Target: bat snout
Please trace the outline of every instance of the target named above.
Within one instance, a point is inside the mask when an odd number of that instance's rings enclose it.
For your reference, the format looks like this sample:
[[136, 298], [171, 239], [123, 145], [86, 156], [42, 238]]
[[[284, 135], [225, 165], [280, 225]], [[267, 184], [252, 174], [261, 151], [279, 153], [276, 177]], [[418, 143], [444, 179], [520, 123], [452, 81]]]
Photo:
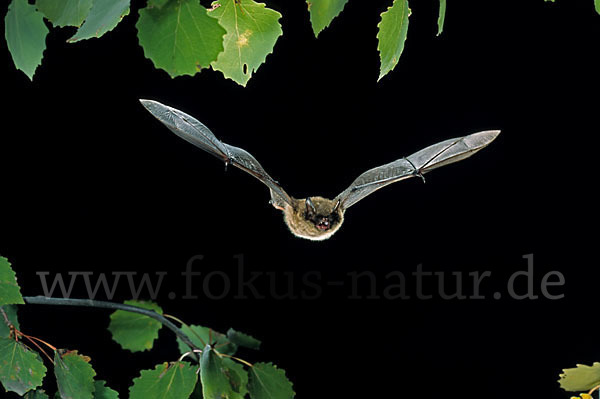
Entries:
[[316, 227], [320, 230], [327, 230], [330, 228], [331, 224], [328, 217], [323, 217], [316, 223]]

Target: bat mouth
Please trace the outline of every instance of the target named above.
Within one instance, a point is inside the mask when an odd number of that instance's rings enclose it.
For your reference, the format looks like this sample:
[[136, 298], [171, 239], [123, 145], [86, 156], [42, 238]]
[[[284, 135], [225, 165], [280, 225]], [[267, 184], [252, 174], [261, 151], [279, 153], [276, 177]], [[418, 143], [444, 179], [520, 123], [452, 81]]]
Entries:
[[330, 227], [330, 222], [328, 218], [322, 218], [320, 221], [315, 224], [318, 230], [328, 230]]

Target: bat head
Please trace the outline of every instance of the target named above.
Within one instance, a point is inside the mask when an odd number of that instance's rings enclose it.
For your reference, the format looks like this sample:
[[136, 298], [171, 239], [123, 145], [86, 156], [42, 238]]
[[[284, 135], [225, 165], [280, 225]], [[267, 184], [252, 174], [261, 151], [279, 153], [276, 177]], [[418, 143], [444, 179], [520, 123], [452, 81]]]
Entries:
[[[339, 201], [336, 201], [335, 205], [331, 209], [331, 201], [328, 200], [324, 201], [316, 196], [315, 202], [309, 197], [305, 199], [305, 209], [304, 216], [305, 220], [312, 222], [317, 229], [321, 231], [326, 231], [334, 227], [339, 222], [340, 216], [336, 211], [339, 207]], [[317, 202], [318, 206], [314, 204]]]
[[292, 233], [299, 237], [314, 240], [323, 240], [328, 238], [338, 230], [343, 221], [343, 211], [338, 200], [333, 201], [322, 197], [309, 197], [305, 199], [294, 200], [294, 204], [285, 210], [285, 221]]

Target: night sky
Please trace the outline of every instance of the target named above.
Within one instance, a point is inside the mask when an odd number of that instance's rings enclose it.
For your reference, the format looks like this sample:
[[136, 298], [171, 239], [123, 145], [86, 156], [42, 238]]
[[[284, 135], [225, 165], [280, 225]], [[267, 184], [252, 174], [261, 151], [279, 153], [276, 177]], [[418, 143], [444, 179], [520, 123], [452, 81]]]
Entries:
[[[50, 31], [43, 61], [32, 82], [13, 65], [4, 40], [1, 45], [3, 126], [0, 136], [0, 254], [11, 260], [24, 295], [43, 295], [39, 273], [91, 272], [95, 273], [136, 272], [138, 277], [166, 272], [156, 300], [167, 313], [224, 332], [231, 326], [263, 341], [260, 352], [240, 351], [240, 356], [251, 361], [272, 361], [286, 371], [299, 398], [440, 398], [569, 398], [556, 382], [561, 369], [600, 360], [594, 311], [598, 296], [597, 186], [600, 19], [591, 1], [449, 1], [444, 33], [436, 38], [438, 1], [413, 1], [406, 47], [397, 68], [378, 82], [377, 23], [390, 1], [349, 1], [343, 13], [315, 40], [304, 1], [270, 0], [266, 5], [282, 13], [283, 35], [245, 89], [212, 70], [173, 79], [146, 59], [137, 41], [135, 23], [140, 2], [115, 30], [100, 38], [68, 45], [73, 28]], [[350, 208], [340, 231], [327, 241], [313, 242], [291, 236], [279, 212], [268, 204], [269, 191], [254, 178], [223, 163], [172, 134], [139, 104], [139, 97], [157, 100], [193, 115], [209, 127], [221, 141], [249, 150], [290, 195], [335, 197], [363, 171], [394, 160], [442, 140], [488, 129], [503, 130], [495, 142], [469, 159], [428, 173], [426, 185], [416, 178], [386, 187]], [[163, 328], [153, 351], [131, 354], [110, 339], [107, 311], [26, 305], [19, 310], [21, 330], [63, 348], [76, 349], [91, 357], [96, 373], [124, 396], [139, 371], [179, 357], [172, 333]], [[130, 299], [131, 291], [124, 276], [112, 300]], [[189, 262], [197, 273], [189, 293], [183, 275]], [[440, 280], [448, 295], [461, 287], [464, 299], [448, 299], [440, 294]], [[88, 297], [80, 279], [73, 286], [72, 297]], [[405, 277], [406, 298], [395, 296], [400, 274]], [[473, 280], [489, 271], [475, 296]]]

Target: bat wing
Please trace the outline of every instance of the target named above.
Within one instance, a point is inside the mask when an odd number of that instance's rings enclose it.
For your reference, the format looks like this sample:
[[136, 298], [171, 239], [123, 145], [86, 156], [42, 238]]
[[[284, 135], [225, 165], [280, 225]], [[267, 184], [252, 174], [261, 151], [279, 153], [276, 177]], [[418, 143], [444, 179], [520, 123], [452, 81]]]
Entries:
[[346, 209], [373, 192], [389, 184], [416, 176], [420, 176], [436, 168], [465, 159], [486, 146], [494, 140], [501, 131], [484, 131], [458, 138], [446, 140], [423, 149], [409, 156], [369, 170], [362, 174], [344, 191], [335, 199], [341, 202], [342, 209]]
[[259, 163], [253, 156], [243, 149], [226, 144], [218, 140], [212, 132], [202, 123], [186, 113], [152, 100], [139, 99], [143, 106], [154, 116], [178, 136], [224, 161], [226, 165], [231, 164], [249, 173], [261, 181], [270, 189], [271, 197], [271, 204], [275, 207], [280, 209], [284, 208], [286, 203], [291, 205], [291, 200], [289, 196], [277, 182], [269, 176]]

